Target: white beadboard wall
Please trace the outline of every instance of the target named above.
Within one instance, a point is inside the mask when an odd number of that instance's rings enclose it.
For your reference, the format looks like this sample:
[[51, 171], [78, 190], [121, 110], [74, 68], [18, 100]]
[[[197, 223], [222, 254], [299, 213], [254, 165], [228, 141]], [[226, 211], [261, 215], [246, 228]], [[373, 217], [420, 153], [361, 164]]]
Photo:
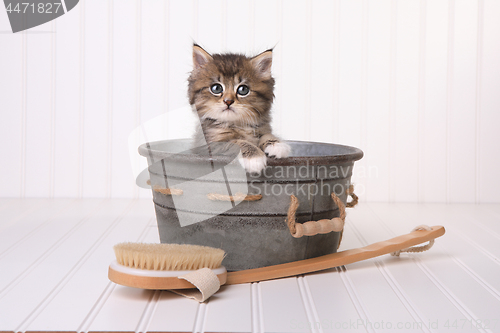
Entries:
[[320, 141], [358, 146], [366, 155], [356, 166], [354, 181], [362, 201], [459, 202], [477, 203], [500, 202], [500, 111], [500, 2], [495, 0], [318, 0], [311, 1], [273, 0], [191, 0], [82, 0], [73, 10], [56, 20], [23, 32], [12, 35], [5, 10], [0, 8], [0, 136], [1, 143], [0, 197], [149, 197], [151, 193], [136, 187], [129, 155], [128, 136], [141, 124], [165, 113], [164, 138], [190, 135], [178, 131], [178, 124], [190, 118], [168, 112], [187, 106], [186, 80], [191, 67], [191, 47], [193, 39], [211, 52], [233, 51], [254, 54], [274, 46], [273, 71], [277, 81], [273, 124], [276, 132], [286, 139]]

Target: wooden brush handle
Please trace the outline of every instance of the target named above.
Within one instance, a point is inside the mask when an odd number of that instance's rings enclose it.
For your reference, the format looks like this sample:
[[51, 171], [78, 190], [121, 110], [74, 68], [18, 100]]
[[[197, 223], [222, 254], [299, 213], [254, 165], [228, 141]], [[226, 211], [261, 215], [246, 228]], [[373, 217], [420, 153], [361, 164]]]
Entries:
[[417, 230], [405, 235], [400, 236], [363, 247], [344, 251], [313, 258], [293, 262], [271, 266], [227, 273], [227, 279], [226, 284], [238, 284], [262, 281], [304, 274], [323, 270], [372, 258], [404, 249], [426, 242], [441, 236], [446, 232], [443, 226], [435, 226], [430, 230]]

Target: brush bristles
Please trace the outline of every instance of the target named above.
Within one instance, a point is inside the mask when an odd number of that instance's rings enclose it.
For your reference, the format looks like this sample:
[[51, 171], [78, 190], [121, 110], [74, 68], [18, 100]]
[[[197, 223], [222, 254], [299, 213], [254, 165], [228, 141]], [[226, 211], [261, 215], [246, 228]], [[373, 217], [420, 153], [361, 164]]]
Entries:
[[119, 243], [114, 246], [115, 255], [118, 263], [124, 266], [141, 269], [152, 270], [166, 270], [170, 271], [177, 270], [195, 270], [206, 267], [212, 269], [219, 268], [226, 253], [221, 249], [204, 246], [181, 244], [134, 243]]

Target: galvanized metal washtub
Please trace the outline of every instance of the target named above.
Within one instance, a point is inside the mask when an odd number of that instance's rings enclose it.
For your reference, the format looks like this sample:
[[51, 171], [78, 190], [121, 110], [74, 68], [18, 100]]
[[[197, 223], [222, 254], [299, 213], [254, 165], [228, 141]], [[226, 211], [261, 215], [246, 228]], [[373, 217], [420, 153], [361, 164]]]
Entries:
[[[347, 190], [351, 184], [351, 178], [354, 162], [362, 158], [364, 152], [354, 147], [323, 143], [288, 141], [292, 149], [291, 157], [280, 159], [268, 158], [268, 167], [259, 175], [252, 175], [245, 172], [238, 163], [235, 154], [214, 154], [208, 150], [206, 154], [191, 148], [191, 140], [160, 141], [143, 144], [139, 148], [139, 153], [148, 158], [150, 183], [153, 188], [153, 198], [161, 243], [172, 243], [205, 245], [224, 249], [227, 254], [223, 262], [228, 270], [233, 271], [261, 267], [304, 259], [336, 252], [340, 236], [339, 232], [296, 238], [292, 237], [286, 222], [287, 211], [290, 204], [290, 194], [296, 195], [300, 203], [296, 214], [298, 223], [338, 217], [339, 212], [330, 195], [333, 191], [345, 204], [347, 200]], [[261, 198], [254, 201], [244, 201], [235, 193], [242, 193]], [[211, 194], [224, 196], [230, 200], [220, 201], [210, 199]], [[171, 195], [164, 189], [181, 190], [183, 194]]]

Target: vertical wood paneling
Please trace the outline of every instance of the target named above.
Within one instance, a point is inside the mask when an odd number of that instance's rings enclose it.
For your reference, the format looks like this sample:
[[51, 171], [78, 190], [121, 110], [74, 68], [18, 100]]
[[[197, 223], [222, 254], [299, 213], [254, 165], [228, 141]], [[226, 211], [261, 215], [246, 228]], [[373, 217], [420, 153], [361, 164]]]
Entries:
[[197, 24], [197, 36], [198, 42], [205, 46], [206, 48], [214, 53], [219, 53], [224, 46], [224, 34], [222, 30], [225, 25], [224, 21], [226, 19], [223, 14], [224, 13], [222, 9], [225, 4], [225, 0], [215, 0], [213, 1], [198, 1], [197, 4], [198, 15]]
[[394, 123], [390, 130], [393, 134], [392, 139], [392, 161], [393, 192], [389, 196], [396, 201], [416, 201], [418, 192], [418, 119], [418, 114], [419, 52], [419, 35], [420, 23], [419, 17], [420, 11], [419, 0], [397, 2], [396, 49], [396, 87]]
[[311, 133], [313, 131], [311, 127], [312, 107], [311, 101], [312, 85], [312, 20], [313, 2], [309, 1], [306, 6], [305, 10], [303, 13], [305, 17], [305, 44], [304, 42], [305, 54], [304, 67], [305, 67], [304, 90], [305, 107], [302, 126], [304, 127], [305, 133], [305, 140], [310, 141]]
[[[365, 198], [369, 201], [387, 201], [389, 197], [388, 176], [389, 178], [389, 140], [390, 136], [389, 125], [390, 87], [391, 18], [391, 1], [368, 1], [368, 32], [367, 43], [368, 51], [367, 62], [366, 121], [366, 141], [361, 148], [365, 153], [365, 165], [364, 174], [366, 187]], [[363, 178], [362, 170], [358, 170], [358, 178]]]
[[332, 110], [334, 119], [333, 128], [333, 138], [334, 142], [339, 142], [340, 133], [339, 109], [340, 89], [340, 78], [339, 74], [340, 54], [340, 0], [335, 0], [332, 14], [334, 23], [334, 30], [332, 36], [333, 41], [334, 57], [334, 62], [332, 75], [334, 79], [333, 86], [332, 94], [333, 106]]
[[[24, 46], [25, 36], [22, 34], [13, 35], [8, 33], [2, 33], [0, 36], [0, 42], [3, 52], [0, 52], [0, 71], [2, 74], [2, 79], [0, 79], [0, 98], [2, 105], [0, 127], [0, 142], [2, 142], [2, 147], [0, 150], [4, 156], [0, 169], [0, 196], [5, 197], [18, 197], [22, 196], [22, 155], [24, 138], [22, 129], [24, 126], [23, 122], [24, 102], [24, 65], [25, 59], [24, 52]], [[0, 16], [0, 31], [9, 31], [10, 27], [7, 14]]]
[[80, 21], [82, 6], [76, 6], [75, 8], [56, 21], [56, 43], [54, 56], [56, 60], [55, 79], [55, 121], [54, 158], [54, 197], [77, 197], [79, 181], [79, 139], [80, 87], [80, 42], [79, 38], [80, 32]]
[[138, 100], [140, 93], [139, 77], [140, 65], [138, 57], [140, 38], [140, 17], [138, 12], [139, 0], [135, 1], [113, 2], [113, 41], [113, 55], [112, 62], [113, 74], [112, 78], [113, 96], [113, 113], [112, 140], [113, 170], [111, 177], [111, 195], [115, 197], [130, 197], [136, 195], [137, 191], [131, 170], [130, 159], [128, 155], [128, 138], [131, 131], [139, 125], [141, 112]]
[[453, 66], [453, 75], [451, 93], [451, 107], [448, 120], [449, 132], [448, 148], [449, 152], [449, 184], [449, 202], [474, 202], [476, 198], [476, 188], [475, 183], [477, 170], [475, 161], [476, 143], [476, 130], [475, 126], [476, 108], [476, 82], [477, 40], [477, 17], [478, 1], [456, 1], [454, 5], [454, 15]]
[[133, 197], [138, 195], [131, 170], [128, 139], [132, 130], [142, 123], [166, 112], [155, 138], [190, 137], [191, 122], [197, 121], [187, 107], [187, 78], [192, 68], [191, 52], [193, 39], [212, 52], [241, 52], [252, 55], [274, 46], [273, 72], [276, 79], [276, 100], [273, 110], [273, 125], [276, 133], [287, 139], [333, 142], [358, 146], [365, 151], [365, 158], [357, 164], [353, 179], [362, 198], [369, 201], [472, 202], [497, 202], [500, 198], [496, 190], [500, 177], [496, 171], [500, 162], [493, 152], [498, 150], [497, 111], [500, 101], [497, 96], [499, 71], [498, 25], [494, 19], [500, 12], [497, 2], [486, 0], [343, 1], [219, 0], [215, 2], [199, 1], [109, 1], [104, 4], [86, 1], [56, 20], [22, 33], [10, 34], [7, 15], [1, 17], [2, 68], [1, 97], [4, 107], [0, 124], [0, 138], [7, 143], [1, 150], [10, 159], [0, 166], [1, 177], [0, 196], [81, 197]]
[[[195, 6], [197, 14], [196, 25], [195, 25], [197, 40], [194, 41], [198, 43], [209, 53], [222, 53], [227, 37], [227, 33], [222, 31], [227, 25], [227, 4], [225, 0], [217, 0], [212, 2], [202, 1], [196, 1]], [[191, 133], [183, 133], [178, 131], [180, 124], [184, 122], [185, 117], [180, 113], [169, 113], [171, 122], [169, 124], [169, 131], [177, 137], [189, 137]], [[187, 96], [186, 81], [182, 84], [183, 90], [183, 96]], [[189, 67], [189, 73], [192, 69], [192, 60]], [[184, 98], [183, 104], [187, 104], [187, 97]], [[192, 59], [190, 47], [189, 60]]]
[[36, 27], [26, 35], [27, 50], [26, 55], [26, 90], [26, 113], [25, 126], [26, 132], [24, 169], [25, 173], [25, 197], [50, 197], [50, 169], [51, 133], [53, 129], [50, 118], [52, 107], [53, 72], [51, 68], [52, 50], [51, 43], [52, 33], [50, 24]]
[[418, 150], [417, 161], [417, 202], [424, 202], [424, 195], [423, 182], [422, 180], [425, 176], [422, 171], [422, 165], [425, 161], [424, 154], [424, 147], [423, 143], [425, 135], [424, 129], [425, 119], [425, 64], [426, 42], [427, 20], [427, 0], [419, 0], [419, 21], [418, 54], [418, 75], [417, 108], [418, 112], [417, 135], [417, 146]]
[[[279, 1], [254, 0], [250, 1], [249, 8], [254, 12], [248, 17], [252, 19], [248, 21], [248, 29], [253, 30], [253, 40], [249, 40], [248, 46], [252, 54], [257, 54], [273, 47], [280, 50], [280, 38], [279, 33], [280, 29], [278, 20], [277, 19], [280, 12]], [[273, 64], [274, 66], [278, 60], [275, 53], [274, 55]], [[235, 41], [232, 40], [228, 40], [228, 46]], [[274, 76], [276, 76], [276, 67], [273, 67]], [[261, 10], [264, 6], [266, 10]]]
[[395, 193], [394, 189], [395, 183], [393, 177], [392, 178], [394, 155], [394, 144], [395, 146], [393, 129], [395, 121], [396, 93], [396, 83], [397, 73], [396, 69], [397, 43], [396, 45], [397, 37], [397, 0], [391, 0], [390, 15], [390, 35], [389, 80], [389, 104], [388, 131], [389, 135], [388, 146], [388, 175], [387, 180], [389, 193], [388, 200], [392, 202], [395, 201], [394, 195]]
[[480, 132], [481, 124], [481, 105], [482, 71], [483, 47], [484, 21], [484, 0], [478, 0], [477, 17], [477, 35], [476, 58], [476, 84], [475, 127], [475, 193], [475, 203], [481, 202], [480, 173], [481, 166], [480, 159], [481, 147], [480, 149], [481, 136]]
[[[310, 57], [309, 76], [309, 106], [310, 111], [309, 120], [309, 140], [323, 142], [333, 142], [333, 137], [336, 127], [334, 126], [335, 120], [333, 109], [334, 99], [332, 96], [335, 89], [335, 82], [337, 78], [333, 74], [338, 61], [335, 51], [335, 45], [338, 41], [334, 38], [335, 34], [335, 21], [331, 19], [335, 11], [335, 2], [326, 0], [321, 0], [312, 2], [310, 25], [311, 23], [310, 33], [308, 37], [310, 39], [308, 52]], [[325, 34], [329, 37], [325, 40]]]
[[84, 152], [84, 125], [85, 103], [85, 5], [80, 7], [79, 15], [80, 20], [79, 39], [79, 44], [80, 48], [79, 53], [79, 94], [78, 117], [78, 141], [77, 145], [78, 155], [78, 184], [77, 189], [78, 197], [83, 198], [83, 174]]
[[[281, 37], [283, 28], [282, 21], [282, 17], [281, 4], [280, 0], [266, 1], [268, 0], [256, 0], [251, 2], [250, 9], [254, 11], [254, 14], [249, 21], [249, 27], [253, 32], [253, 40], [249, 40], [248, 48], [251, 52], [251, 55], [257, 54], [269, 48], [273, 48], [273, 61], [272, 72], [275, 79], [275, 97], [272, 109], [272, 124], [273, 130], [277, 136], [282, 135], [282, 125], [281, 121], [283, 116], [282, 112], [283, 94], [282, 88], [283, 84], [282, 70], [283, 66], [283, 46]], [[259, 10], [264, 7], [267, 10]]]
[[167, 138], [173, 138], [179, 123], [183, 123], [183, 118], [179, 118], [174, 111], [184, 106], [188, 105], [187, 90], [187, 80], [189, 73], [192, 69], [192, 45], [193, 41], [205, 46], [204, 41], [199, 41], [195, 33], [197, 30], [197, 11], [194, 5], [198, 1], [171, 1], [169, 5], [169, 15], [168, 19], [169, 41], [167, 50], [168, 56], [168, 79], [167, 92], [168, 96], [167, 105]]
[[[365, 147], [367, 143], [368, 115], [367, 94], [368, 96], [368, 45], [369, 27], [368, 23], [369, 19], [369, 4], [368, 0], [363, 0], [361, 5], [362, 7], [362, 24], [361, 29], [362, 33], [361, 46], [361, 74], [360, 97], [360, 120], [358, 124], [360, 133], [360, 140], [359, 147]], [[366, 192], [366, 176], [359, 173], [359, 170], [367, 170], [367, 161], [362, 159], [355, 167], [353, 171], [353, 176], [351, 182], [356, 185], [357, 191], [360, 195], [364, 196]]]
[[[166, 96], [167, 92], [166, 87], [168, 71], [168, 63], [166, 58], [168, 41], [168, 24], [166, 16], [168, 14], [169, 4], [167, 1], [154, 0], [156, 1], [141, 1], [141, 42], [139, 47], [140, 53], [140, 102], [140, 124], [162, 115], [166, 112]], [[142, 196], [147, 197], [151, 195], [149, 190], [140, 192]], [[125, 173], [123, 181], [129, 181], [134, 179]], [[130, 152], [137, 153], [137, 147], [128, 147]], [[140, 165], [133, 165], [136, 170]], [[132, 163], [138, 163], [132, 160]]]
[[107, 190], [107, 166], [108, 122], [108, 79], [108, 43], [108, 15], [107, 6], [103, 6], [102, 1], [91, 1], [85, 1], [84, 10], [85, 10], [84, 53], [84, 103], [83, 126], [84, 130], [83, 137], [83, 181], [82, 196], [87, 197], [105, 197]]
[[298, 140], [306, 140], [306, 130], [303, 124], [306, 124], [305, 119], [309, 105], [306, 105], [306, 85], [308, 65], [306, 62], [306, 43], [308, 37], [306, 33], [306, 19], [305, 14], [307, 10], [308, 3], [300, 1], [284, 1], [282, 9], [283, 13], [283, 31], [281, 43], [282, 47], [282, 55], [281, 110], [282, 114], [281, 123], [282, 127], [281, 132], [284, 138]]
[[54, 199], [55, 187], [55, 135], [56, 97], [56, 77], [57, 69], [56, 46], [57, 46], [56, 29], [57, 24], [56, 21], [51, 21], [51, 30], [55, 32], [51, 36], [51, 66], [50, 64], [51, 72], [51, 94], [50, 99], [51, 101], [50, 118], [49, 158], [49, 197]]
[[0, 14], [0, 31], [4, 32], [2, 33], [10, 32], [11, 30], [10, 23], [6, 11], [5, 11]]
[[[191, 137], [194, 129], [199, 122], [198, 118], [191, 110], [188, 104], [187, 87], [187, 79], [192, 69], [192, 48], [193, 42], [198, 43], [212, 53], [209, 45], [205, 45], [203, 41], [198, 41], [199, 19], [204, 16], [204, 22], [208, 22], [210, 13], [201, 13], [199, 0], [189, 2], [180, 2], [174, 1], [169, 3], [169, 24], [167, 28], [169, 31], [169, 45], [167, 49], [168, 67], [169, 72], [167, 90], [168, 95], [165, 133], [167, 139], [187, 138]], [[211, 35], [220, 34], [220, 29], [213, 29]], [[221, 12], [218, 18], [223, 18], [224, 16]]]
[[[366, 64], [363, 54], [365, 42], [364, 35], [365, 31], [363, 21], [364, 11], [366, 2], [359, 0], [354, 1], [340, 1], [340, 11], [339, 18], [340, 22], [339, 41], [339, 69], [338, 71], [339, 79], [338, 126], [338, 140], [336, 143], [349, 145], [359, 147], [361, 146], [361, 135], [362, 107], [366, 101], [366, 96], [363, 92], [363, 82], [366, 78], [363, 71]], [[352, 183], [358, 184], [358, 177], [359, 163], [353, 173]], [[362, 192], [357, 191], [363, 196]]]
[[106, 115], [107, 123], [106, 154], [107, 154], [106, 167], [106, 196], [110, 198], [112, 189], [113, 156], [112, 152], [113, 134], [113, 70], [114, 61], [113, 63], [113, 43], [114, 37], [113, 33], [114, 19], [113, 21], [114, 13], [113, 9], [114, 1], [112, 0], [108, 0], [107, 13], [108, 17], [107, 24], [107, 33], [108, 45], [107, 64], [108, 68], [106, 82], [107, 80], [107, 110]]
[[[223, 36], [222, 47], [218, 49], [218, 52], [227, 51], [238, 53], [249, 54], [253, 52], [252, 47], [253, 41], [253, 37], [255, 33], [255, 26], [254, 28], [255, 18], [254, 13], [250, 12], [254, 9], [253, 1], [249, 0], [234, 2], [236, 1], [225, 1], [224, 7], [226, 10], [223, 14], [223, 23], [225, 27], [224, 31], [222, 31]], [[259, 21], [265, 24], [265, 22]], [[270, 4], [272, 7], [272, 2]]]
[[500, 13], [500, 3], [496, 1], [486, 0], [484, 3], [483, 12], [481, 16], [483, 20], [482, 25], [483, 36], [481, 58], [477, 60], [481, 62], [481, 77], [479, 99], [479, 130], [478, 157], [479, 189], [478, 198], [479, 202], [500, 202], [500, 193], [497, 188], [500, 183], [500, 174], [498, 171], [499, 162], [496, 152], [500, 151], [500, 143], [498, 131], [498, 126], [500, 123], [500, 113], [498, 112], [500, 103], [500, 96], [498, 92], [500, 91], [500, 44], [498, 41], [500, 34], [500, 23], [498, 19], [498, 13]]
[[275, 99], [273, 109], [275, 110], [275, 114], [272, 122], [273, 130], [278, 132], [281, 136], [283, 125], [283, 105], [281, 96], [283, 96], [282, 78], [283, 68], [283, 51], [282, 47], [283, 25], [283, 0], [278, 1], [278, 11], [276, 17], [276, 21], [278, 28], [277, 37], [280, 42], [280, 46], [276, 48], [273, 57], [274, 57], [273, 66], [274, 70], [273, 75], [277, 80], [275, 90], [275, 96], [277, 96], [277, 99]]
[[443, 0], [437, 1], [426, 1], [425, 68], [424, 81], [425, 86], [423, 112], [424, 121], [420, 143], [422, 153], [420, 163], [419, 178], [422, 201], [446, 201], [446, 154], [447, 88], [447, 60], [448, 54], [447, 50], [448, 44], [448, 0]]
[[361, 0], [354, 1], [340, 1], [340, 13], [339, 76], [340, 87], [339, 88], [339, 139], [338, 143], [356, 146], [360, 146], [361, 99], [362, 59], [362, 42], [363, 38], [362, 21], [362, 12], [363, 8]]

